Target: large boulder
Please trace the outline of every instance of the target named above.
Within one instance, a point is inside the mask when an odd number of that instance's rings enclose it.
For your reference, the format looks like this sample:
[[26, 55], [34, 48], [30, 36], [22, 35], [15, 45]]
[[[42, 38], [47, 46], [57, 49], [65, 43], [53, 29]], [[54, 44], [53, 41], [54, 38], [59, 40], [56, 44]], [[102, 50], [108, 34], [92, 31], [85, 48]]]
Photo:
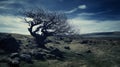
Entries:
[[8, 60], [11, 64], [14, 63], [12, 64], [20, 62], [19, 63], [21, 62], [19, 61], [24, 61], [28, 63], [33, 63], [32, 58], [32, 56], [31, 55], [26, 53], [27, 54], [23, 53], [11, 53], [9, 56]]
[[19, 50], [20, 45], [19, 44], [15, 38], [10, 35], [5, 35], [2, 37], [0, 37], [0, 49], [4, 50], [6, 52], [13, 53], [14, 52], [18, 52]]
[[34, 59], [39, 60], [45, 60], [46, 58], [46, 54], [50, 53], [48, 51], [44, 49], [38, 48], [39, 49], [34, 49], [30, 51], [30, 53], [33, 57]]

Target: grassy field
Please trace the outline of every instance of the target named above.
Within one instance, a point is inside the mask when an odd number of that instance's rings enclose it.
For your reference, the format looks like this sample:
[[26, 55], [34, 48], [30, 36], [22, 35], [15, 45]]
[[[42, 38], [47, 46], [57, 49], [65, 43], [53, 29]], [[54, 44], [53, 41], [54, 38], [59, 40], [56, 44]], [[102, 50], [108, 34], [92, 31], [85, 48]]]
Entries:
[[[51, 42], [49, 42], [45, 45], [49, 48], [50, 47], [57, 48], [61, 51], [63, 52], [63, 56], [66, 57], [61, 60], [53, 59], [39, 60], [33, 59], [34, 63], [33, 64], [29, 64], [23, 61], [21, 61], [20, 66], [21, 67], [120, 67], [120, 40], [118, 39], [108, 38], [110, 39], [104, 38], [84, 38], [80, 37], [76, 38], [72, 38], [72, 39], [68, 37], [61, 37], [60, 39], [55, 37], [50, 37], [47, 39]], [[20, 41], [20, 44], [21, 52], [26, 51], [32, 51], [30, 50], [35, 48], [32, 48], [36, 45], [33, 38], [31, 36], [27, 36], [15, 34], [10, 35], [13, 37], [18, 41]], [[0, 57], [1, 59], [6, 57], [10, 54], [8, 53], [4, 53], [4, 50], [3, 52], [1, 48], [0, 53]], [[1, 67], [8, 67], [7, 64], [8, 63], [2, 63], [1, 61], [0, 66]], [[2, 35], [1, 39], [3, 37]], [[5, 36], [8, 34], [4, 35]], [[66, 47], [68, 48], [65, 48]]]

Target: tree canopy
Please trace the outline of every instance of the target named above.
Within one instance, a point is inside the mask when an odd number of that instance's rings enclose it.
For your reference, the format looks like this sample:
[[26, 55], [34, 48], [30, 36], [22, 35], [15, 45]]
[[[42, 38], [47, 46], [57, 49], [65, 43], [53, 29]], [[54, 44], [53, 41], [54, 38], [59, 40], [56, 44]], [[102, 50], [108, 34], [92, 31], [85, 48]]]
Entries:
[[[35, 10], [25, 11], [24, 14], [26, 16], [25, 21], [25, 22], [29, 24], [29, 28], [28, 29], [31, 35], [38, 34], [38, 32], [41, 32], [41, 34], [52, 34], [50, 33], [55, 34], [67, 34], [71, 32], [70, 28], [71, 30], [71, 28], [67, 21], [67, 18], [65, 14], [63, 13], [57, 12], [53, 12], [42, 9], [39, 9]], [[33, 20], [28, 21], [26, 18], [29, 18]], [[37, 26], [35, 30], [32, 29], [36, 26]]]
[[[32, 36], [36, 38], [36, 42], [40, 45], [42, 45], [39, 47], [46, 47], [44, 46], [45, 42], [45, 41], [48, 36], [59, 35], [69, 34], [73, 31], [71, 31], [71, 27], [68, 23], [67, 20], [67, 16], [63, 13], [59, 12], [55, 12], [54, 10], [54, 12], [42, 9], [38, 9], [36, 10], [32, 10], [24, 11], [23, 13], [25, 17], [25, 23], [28, 23], [29, 27], [28, 30]], [[27, 20], [30, 19], [32, 20]]]

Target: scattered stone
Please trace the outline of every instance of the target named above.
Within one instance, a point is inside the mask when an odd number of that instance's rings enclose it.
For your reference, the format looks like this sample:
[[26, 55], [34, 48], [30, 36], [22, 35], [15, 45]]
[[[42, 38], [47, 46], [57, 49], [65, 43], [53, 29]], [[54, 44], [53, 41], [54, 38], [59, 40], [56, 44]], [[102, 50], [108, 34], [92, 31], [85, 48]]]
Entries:
[[68, 46], [63, 47], [68, 50], [70, 50], [70, 47]]
[[20, 57], [21, 60], [26, 62], [29, 63], [33, 63], [31, 55], [27, 54], [21, 54]]
[[53, 41], [53, 43], [58, 44], [59, 44], [61, 43], [57, 41]]
[[57, 48], [56, 48], [50, 52], [52, 54], [56, 56], [57, 57], [64, 58], [63, 53], [64, 52], [62, 52]]
[[8, 58], [9, 61], [13, 64], [19, 64], [20, 62], [20, 58], [16, 57], [14, 58]]
[[72, 41], [72, 39], [66, 38], [63, 40], [67, 43], [71, 43]]
[[48, 59], [56, 59], [56, 56], [52, 54], [47, 54], [46, 57]]
[[80, 53], [78, 53], [76, 52], [77, 55], [82, 56], [84, 55]]
[[47, 39], [46, 38], [45, 43], [48, 43], [53, 42], [51, 40]]
[[86, 53], [92, 53], [92, 51], [91, 50], [87, 50]]
[[8, 60], [7, 57], [3, 56], [5, 57], [1, 57], [0, 59], [0, 63], [7, 63]]
[[19, 53], [11, 53], [10, 58], [12, 58], [19, 57]]
[[8, 63], [9, 67], [19, 67], [20, 61], [21, 60], [17, 57], [13, 58], [8, 58]]
[[47, 58], [45, 56], [47, 55], [43, 52], [35, 52], [37, 53], [33, 53], [35, 54], [33, 55], [36, 60], [45, 60]]
[[49, 46], [50, 49], [55, 49], [51, 46]]
[[88, 44], [89, 41], [88, 40], [84, 40], [80, 43], [83, 44]]

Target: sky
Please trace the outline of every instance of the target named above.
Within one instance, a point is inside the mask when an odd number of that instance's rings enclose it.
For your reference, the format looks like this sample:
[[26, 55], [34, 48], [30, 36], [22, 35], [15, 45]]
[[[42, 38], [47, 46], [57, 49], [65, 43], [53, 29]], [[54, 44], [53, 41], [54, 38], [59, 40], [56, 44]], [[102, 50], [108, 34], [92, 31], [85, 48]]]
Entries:
[[28, 29], [27, 31], [28, 26], [24, 21], [23, 17], [20, 15], [19, 11], [22, 9], [33, 9], [38, 7], [40, 8], [44, 8], [51, 11], [58, 11], [63, 12], [67, 15], [69, 24], [72, 26], [75, 31], [76, 32], [81, 34], [88, 33], [103, 32], [107, 32], [120, 31], [120, 0], [0, 0], [0, 32], [14, 33], [25, 34], [29, 34]]

